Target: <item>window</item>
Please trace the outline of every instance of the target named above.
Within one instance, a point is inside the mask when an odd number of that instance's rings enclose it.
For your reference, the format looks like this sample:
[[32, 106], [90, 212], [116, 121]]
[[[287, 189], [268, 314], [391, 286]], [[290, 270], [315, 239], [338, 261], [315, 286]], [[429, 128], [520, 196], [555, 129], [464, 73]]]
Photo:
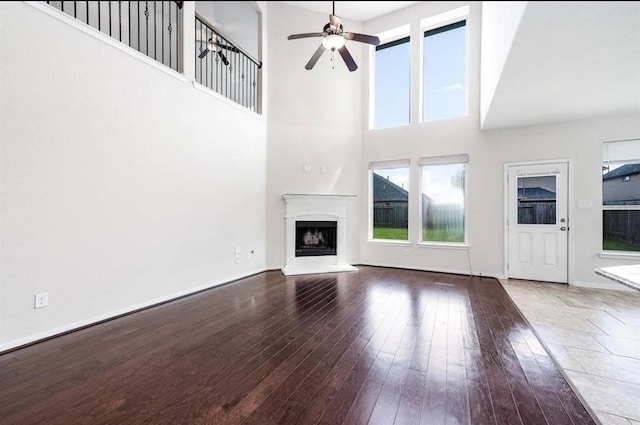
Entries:
[[451, 156], [424, 158], [420, 160], [422, 172], [421, 186], [421, 242], [447, 243], [465, 243], [465, 205], [466, 171], [468, 160], [468, 155], [455, 155]]
[[466, 20], [429, 30], [424, 32], [423, 49], [423, 122], [462, 116], [467, 113], [466, 106], [467, 74], [466, 69], [467, 47]]
[[408, 241], [409, 229], [408, 221], [409, 215], [409, 161], [402, 160], [373, 163], [370, 166], [371, 220], [370, 233], [370, 239], [385, 240]]
[[375, 82], [374, 129], [410, 124], [410, 49], [409, 37], [400, 39], [377, 46], [375, 54]]
[[604, 143], [602, 174], [603, 206], [603, 251], [627, 251], [640, 252], [640, 139], [634, 140]]

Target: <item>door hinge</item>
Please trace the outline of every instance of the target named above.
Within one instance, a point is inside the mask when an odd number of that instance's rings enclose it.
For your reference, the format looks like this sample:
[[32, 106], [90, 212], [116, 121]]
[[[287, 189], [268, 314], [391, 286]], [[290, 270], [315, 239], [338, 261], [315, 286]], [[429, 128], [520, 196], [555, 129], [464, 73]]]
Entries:
[[509, 219], [507, 219], [506, 222], [507, 226], [509, 226]]
[[509, 262], [507, 262], [507, 269], [511, 268], [509, 266]]

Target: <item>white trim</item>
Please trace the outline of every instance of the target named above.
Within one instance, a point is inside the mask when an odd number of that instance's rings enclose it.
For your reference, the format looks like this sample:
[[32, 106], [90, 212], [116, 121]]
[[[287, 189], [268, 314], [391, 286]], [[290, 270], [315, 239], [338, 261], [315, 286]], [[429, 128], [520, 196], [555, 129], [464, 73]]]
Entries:
[[611, 281], [610, 283], [605, 283], [585, 281], [576, 281], [572, 283], [571, 282], [570, 286], [586, 288], [595, 289], [613, 290], [620, 291], [632, 292], [636, 292], [637, 290], [616, 282]]
[[396, 169], [397, 168], [410, 168], [410, 159], [397, 159], [399, 160], [375, 161], [371, 161], [368, 166], [370, 170]]
[[419, 158], [418, 163], [419, 166], [430, 165], [446, 165], [464, 163], [469, 163], [469, 154], [458, 154], [456, 155], [449, 155], [439, 156], [425, 157]]
[[[567, 223], [569, 228], [571, 228], [572, 211], [572, 207], [575, 203], [573, 187], [574, 168], [572, 159], [551, 159], [547, 160], [521, 161], [504, 163], [503, 188], [503, 207], [504, 221], [503, 225], [504, 259], [504, 276], [508, 279], [509, 277], [507, 265], [509, 252], [508, 229], [507, 221], [508, 217], [508, 193], [509, 190], [507, 180], [510, 167], [544, 165], [558, 163], [567, 163], [568, 170], [567, 171]], [[569, 231], [567, 245], [567, 283], [572, 284], [574, 275], [574, 232]]]
[[[469, 159], [468, 154], [461, 154], [459, 155], [453, 155], [437, 157], [431, 157], [436, 161], [442, 161], [444, 162], [421, 163], [419, 167], [419, 188], [423, 187], [424, 166], [439, 165], [462, 164], [464, 168], [463, 206], [464, 238], [464, 243], [446, 243], [434, 241], [425, 241], [422, 239], [424, 235], [421, 230], [418, 235], [418, 244], [431, 245], [445, 245], [449, 246], [453, 245], [469, 247], [468, 238], [469, 231], [468, 214], [468, 204], [469, 196], [468, 191], [470, 178], [469, 177]], [[420, 224], [420, 229], [422, 229], [424, 224], [422, 222], [423, 213], [422, 208], [422, 188], [417, 195], [418, 197], [418, 221]], [[466, 161], [447, 162], [449, 158], [462, 159], [466, 159]], [[423, 160], [428, 160], [432, 158], [421, 158], [419, 162]]]
[[408, 270], [413, 270], [431, 272], [452, 274], [468, 276], [479, 277], [483, 277], [499, 279], [503, 279], [505, 278], [502, 274], [480, 272], [470, 275], [469, 270], [462, 270], [446, 269], [425, 267], [409, 265], [403, 265], [383, 263], [362, 262], [358, 265], [366, 266], [370, 266], [392, 268]]
[[25, 1], [24, 3], [64, 23], [83, 32], [88, 35], [93, 37], [153, 67], [183, 82], [191, 81], [183, 74], [161, 63], [117, 40], [86, 24], [59, 10], [43, 2], [37, 1]]
[[89, 326], [146, 308], [171, 301], [202, 291], [210, 289], [264, 272], [266, 269], [262, 268], [202, 285], [178, 292], [162, 297], [136, 304], [76, 322], [54, 328], [0, 344], [0, 353], [18, 347], [82, 328]]
[[435, 242], [420, 242], [416, 244], [417, 247], [426, 248], [440, 249], [459, 250], [470, 250], [470, 245], [466, 243], [449, 243], [439, 242], [441, 243]]
[[421, 20], [420, 23], [421, 34], [423, 35], [425, 31], [431, 30], [464, 20], [468, 20], [470, 13], [470, 6], [467, 5], [462, 7], [438, 14]]
[[[470, 113], [470, 35], [470, 6], [467, 5], [456, 9], [453, 9], [443, 13], [422, 19], [418, 28], [419, 52], [418, 58], [419, 62], [419, 68], [418, 107], [418, 124], [424, 124], [459, 118], [468, 117]], [[431, 120], [425, 120], [424, 113], [424, 71], [424, 48], [425, 32], [465, 20], [465, 97], [464, 114], [456, 116]]]
[[603, 164], [628, 163], [634, 163], [640, 160], [640, 156], [637, 155], [640, 150], [640, 139], [627, 139], [629, 140], [611, 141], [607, 141], [603, 142]]
[[351, 272], [358, 272], [360, 270], [355, 267], [347, 264], [326, 264], [328, 265], [306, 266], [288, 265], [280, 269], [285, 276], [294, 275], [314, 274], [323, 273]]
[[410, 24], [405, 24], [405, 25], [381, 32], [377, 34], [377, 35], [380, 40], [380, 45], [388, 44], [388, 43], [410, 36]]
[[640, 252], [637, 253], [624, 251], [602, 251], [598, 254], [600, 258], [611, 259], [620, 259], [625, 260], [636, 261], [640, 260]]
[[377, 245], [398, 246], [411, 246], [412, 244], [410, 241], [406, 240], [381, 239], [370, 239], [366, 241], [368, 244]]

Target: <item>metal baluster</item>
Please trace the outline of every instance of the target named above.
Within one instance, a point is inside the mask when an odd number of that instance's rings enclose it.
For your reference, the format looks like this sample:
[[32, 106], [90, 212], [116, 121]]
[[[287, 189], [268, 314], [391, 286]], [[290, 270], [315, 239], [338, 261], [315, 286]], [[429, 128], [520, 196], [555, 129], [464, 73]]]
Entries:
[[121, 1], [118, 1], [118, 5], [119, 23], [119, 40], [122, 41], [122, 9]]
[[172, 50], [172, 32], [171, 11], [171, 3], [173, 2], [169, 2], [168, 7], [169, 5], [169, 23], [168, 27], [169, 43], [169, 67], [173, 68], [172, 67], [172, 54], [171, 56]]
[[86, 24], [89, 25], [89, 1], [86, 1]]
[[157, 1], [154, 1], [154, 59], [157, 60]]
[[128, 43], [130, 47], [131, 45], [131, 1], [128, 1]]
[[98, 10], [98, 29], [100, 32], [101, 28], [101, 2], [99, 1], [97, 2]]
[[109, 18], [109, 32], [110, 38], [112, 35], [112, 12], [111, 1], [108, 2]]
[[[210, 51], [205, 57], [205, 86], [209, 87], [209, 64], [210, 56], [214, 55], [214, 52]], [[209, 35], [208, 33], [208, 29], [205, 29], [205, 39], [209, 40], [208, 39]]]
[[149, 23], [148, 25], [149, 16], [148, 1], [145, 1], [145, 10], [144, 14], [145, 16], [146, 36], [146, 48], [145, 52], [148, 56], [149, 48], [148, 44], [149, 38], [148, 32], [149, 28]]
[[180, 26], [180, 19], [179, 15], [181, 7], [179, 1], [176, 7], [176, 57], [177, 61], [176, 66], [176, 71], [180, 71], [180, 41], [181, 37]]
[[161, 4], [161, 11], [162, 17], [161, 15], [162, 30], [161, 35], [162, 33], [161, 56], [163, 65], [164, 63], [164, 3], [166, 2], [162, 1]]
[[141, 38], [140, 29], [141, 28], [140, 23], [140, 2], [137, 2], [137, 50], [140, 51], [141, 51], [141, 46], [140, 48], [141, 43], [140, 42]]

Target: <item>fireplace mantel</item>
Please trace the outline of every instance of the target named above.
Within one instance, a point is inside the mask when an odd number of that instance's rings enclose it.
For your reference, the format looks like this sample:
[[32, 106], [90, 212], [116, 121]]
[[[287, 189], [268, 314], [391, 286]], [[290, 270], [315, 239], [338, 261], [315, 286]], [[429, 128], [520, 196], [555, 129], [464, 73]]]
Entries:
[[[283, 197], [286, 203], [285, 225], [286, 229], [286, 263], [282, 270], [284, 275], [293, 275], [336, 272], [357, 271], [358, 269], [346, 262], [347, 246], [347, 227], [348, 221], [347, 212], [348, 202], [357, 195], [331, 195], [309, 194], [284, 194]], [[331, 255], [311, 257], [296, 257], [295, 252], [296, 221], [337, 221], [337, 240], [336, 255]]]

